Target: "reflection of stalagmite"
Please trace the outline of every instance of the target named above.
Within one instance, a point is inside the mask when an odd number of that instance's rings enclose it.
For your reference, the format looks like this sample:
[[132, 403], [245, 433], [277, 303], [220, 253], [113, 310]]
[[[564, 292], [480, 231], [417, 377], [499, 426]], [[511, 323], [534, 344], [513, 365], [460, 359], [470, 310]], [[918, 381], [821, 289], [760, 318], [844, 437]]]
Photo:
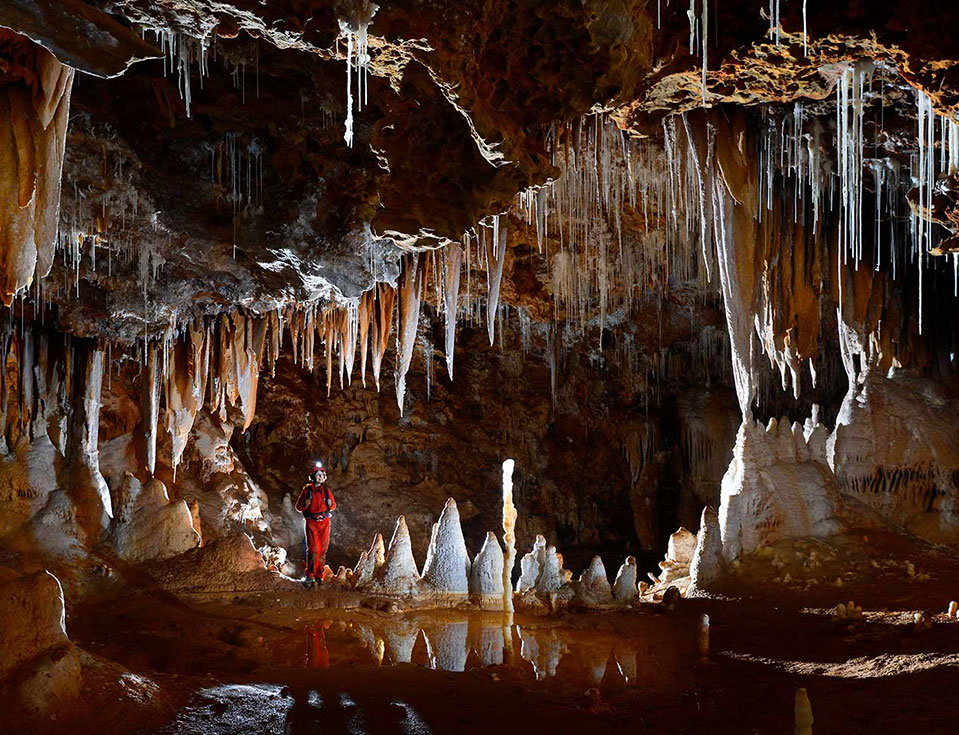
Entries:
[[[53, 262], [58, 225], [62, 166], [66, 142], [70, 100], [74, 70], [63, 65], [45, 49], [16, 34], [0, 28], [0, 66], [6, 71], [5, 80], [13, 79], [0, 87], [0, 257], [2, 264], [0, 275], [0, 300], [9, 307], [15, 294], [37, 278], [47, 275]], [[17, 61], [12, 64], [5, 64], [2, 57], [12, 55]]]
[[637, 567], [635, 557], [629, 555], [621, 567], [617, 575], [613, 588], [613, 596], [617, 601], [626, 602], [632, 601], [638, 596], [637, 577]]
[[456, 622], [442, 623], [430, 627], [429, 636], [424, 629], [431, 668], [448, 671], [464, 672], [469, 649], [468, 644], [468, 621], [458, 621]]
[[476, 652], [483, 666], [493, 666], [502, 665], [504, 660], [504, 641], [503, 630], [500, 625], [486, 624], [480, 620], [470, 631], [471, 641], [471, 646]]
[[371, 583], [377, 570], [381, 568], [385, 562], [385, 549], [382, 534], [376, 533], [369, 550], [363, 551], [353, 571], [353, 583], [355, 588], [361, 588]]
[[595, 556], [590, 565], [581, 575], [576, 584], [576, 598], [586, 604], [600, 605], [609, 604], [612, 600], [612, 593], [603, 561], [600, 556]]
[[469, 592], [469, 582], [470, 562], [461, 527], [459, 514], [455, 501], [449, 497], [438, 521], [434, 525], [422, 577], [424, 586], [438, 592], [444, 593], [465, 594]]
[[473, 561], [470, 571], [470, 594], [481, 601], [501, 601], [504, 593], [504, 558], [502, 549], [496, 536], [493, 532], [488, 532], [485, 542]]
[[388, 619], [385, 623], [385, 638], [392, 663], [410, 663], [412, 654], [419, 631], [419, 627], [407, 620]]
[[407, 595], [414, 591], [419, 581], [419, 576], [414, 558], [407, 524], [404, 516], [399, 516], [393, 535], [386, 554], [385, 562], [375, 575], [372, 586], [375, 591], [387, 594]]
[[517, 629], [521, 642], [520, 654], [523, 659], [531, 663], [538, 680], [542, 680], [548, 677], [555, 677], [559, 663], [566, 648], [554, 631], [548, 629], [540, 630], [532, 630], [518, 626]]
[[627, 682], [632, 682], [636, 680], [637, 676], [637, 652], [635, 648], [626, 642], [622, 641], [617, 641], [614, 645], [614, 655], [620, 672]]
[[796, 690], [794, 710], [795, 716], [795, 735], [812, 735], [812, 725], [814, 721], [810, 702], [805, 688], [800, 688]]
[[580, 658], [589, 676], [595, 684], [601, 683], [605, 675], [610, 656], [612, 652], [612, 646], [610, 642], [604, 641], [599, 641], [595, 642], [588, 642], [579, 646], [579, 650]]

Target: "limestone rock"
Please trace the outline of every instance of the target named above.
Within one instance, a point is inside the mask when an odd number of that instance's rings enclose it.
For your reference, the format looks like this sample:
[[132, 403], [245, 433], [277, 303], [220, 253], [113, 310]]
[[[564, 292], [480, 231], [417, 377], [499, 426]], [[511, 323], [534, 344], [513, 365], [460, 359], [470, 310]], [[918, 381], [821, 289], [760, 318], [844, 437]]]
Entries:
[[0, 700], [9, 700], [18, 706], [40, 714], [55, 712], [78, 695], [80, 688], [80, 668], [75, 649], [66, 634], [64, 598], [59, 581], [50, 572], [40, 571], [27, 576], [4, 575], [0, 582]]
[[140, 482], [130, 473], [124, 477], [118, 497], [123, 504], [118, 507], [110, 529], [110, 536], [119, 555], [126, 560], [135, 563], [172, 557], [198, 546], [201, 539], [193, 526], [193, 518], [189, 507], [184, 500], [170, 501], [164, 484], [155, 478], [151, 479], [141, 488]]

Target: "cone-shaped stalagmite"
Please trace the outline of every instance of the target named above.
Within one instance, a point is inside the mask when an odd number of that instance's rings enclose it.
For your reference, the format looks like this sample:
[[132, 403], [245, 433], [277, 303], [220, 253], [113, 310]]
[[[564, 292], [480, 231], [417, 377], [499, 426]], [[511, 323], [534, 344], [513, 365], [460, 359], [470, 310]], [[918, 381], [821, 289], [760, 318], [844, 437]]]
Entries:
[[501, 600], [504, 589], [503, 575], [504, 569], [504, 555], [498, 540], [493, 532], [488, 532], [485, 542], [473, 561], [470, 571], [470, 595], [481, 599], [490, 598]]
[[613, 596], [617, 601], [626, 602], [634, 600], [638, 595], [638, 586], [636, 558], [632, 556], [628, 556], [621, 567], [617, 575], [613, 588]]
[[423, 572], [423, 585], [437, 592], [463, 594], [469, 592], [469, 582], [470, 562], [461, 527], [459, 514], [455, 501], [449, 497], [437, 523], [433, 527], [432, 535]]
[[578, 600], [589, 605], [598, 605], [609, 604], [612, 600], [612, 592], [604, 564], [600, 556], [595, 556], [590, 565], [581, 575], [576, 584], [576, 595]]
[[381, 568], [385, 562], [385, 549], [382, 534], [376, 533], [370, 548], [362, 553], [358, 562], [353, 571], [353, 581], [354, 587], [359, 588], [366, 586], [372, 581], [377, 570]]
[[414, 591], [419, 581], [419, 576], [414, 558], [407, 524], [404, 516], [400, 516], [397, 520], [395, 530], [388, 548], [383, 566], [376, 572], [372, 585], [374, 591], [384, 594], [408, 595]]

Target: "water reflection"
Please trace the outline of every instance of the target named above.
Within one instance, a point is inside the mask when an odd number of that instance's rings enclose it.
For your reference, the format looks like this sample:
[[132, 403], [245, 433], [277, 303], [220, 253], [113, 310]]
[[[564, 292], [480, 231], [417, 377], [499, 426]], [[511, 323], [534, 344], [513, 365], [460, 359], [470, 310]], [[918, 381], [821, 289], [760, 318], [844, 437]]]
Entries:
[[[645, 623], [633, 621], [626, 629], [597, 629], [591, 626], [575, 627], [551, 621], [534, 620], [509, 624], [501, 614], [479, 613], [447, 613], [411, 614], [389, 618], [348, 621], [325, 621], [307, 628], [310, 666], [330, 666], [330, 651], [335, 662], [347, 660], [378, 665], [418, 664], [437, 670], [460, 672], [475, 668], [504, 666], [525, 671], [538, 681], [558, 681], [585, 685], [654, 683], [689, 665], [693, 657], [694, 634], [690, 630], [688, 636], [673, 625], [666, 629], [652, 621]], [[667, 643], [663, 637], [674, 639]]]

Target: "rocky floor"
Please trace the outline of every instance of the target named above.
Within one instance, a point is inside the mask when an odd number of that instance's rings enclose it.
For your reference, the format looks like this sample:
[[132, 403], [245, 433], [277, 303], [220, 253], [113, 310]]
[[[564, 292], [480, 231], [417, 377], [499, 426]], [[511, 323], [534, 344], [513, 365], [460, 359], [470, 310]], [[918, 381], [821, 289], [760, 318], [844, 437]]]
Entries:
[[[795, 690], [805, 686], [811, 700], [816, 733], [848, 732], [952, 733], [959, 709], [947, 694], [959, 684], [959, 624], [944, 613], [959, 588], [959, 574], [943, 550], [886, 532], [852, 534], [818, 542], [795, 541], [745, 557], [735, 576], [751, 596], [735, 591], [722, 598], [680, 600], [674, 611], [648, 604], [635, 611], [530, 618], [517, 615], [511, 627], [501, 614], [460, 610], [391, 612], [331, 607], [324, 594], [303, 590], [300, 601], [260, 596], [186, 600], [145, 587], [123, 598], [92, 602], [69, 610], [68, 630], [81, 652], [85, 688], [79, 710], [69, 714], [78, 733], [388, 733], [545, 731], [782, 733], [792, 730]], [[700, 659], [696, 633], [703, 613], [712, 621], [709, 660]], [[863, 607], [862, 620], [838, 619], [835, 604], [852, 600]], [[806, 576], [825, 580], [811, 585], [802, 576], [812, 550], [820, 563]], [[57, 724], [31, 722], [23, 732], [54, 732]], [[929, 626], [915, 626], [915, 613], [929, 610]]]

